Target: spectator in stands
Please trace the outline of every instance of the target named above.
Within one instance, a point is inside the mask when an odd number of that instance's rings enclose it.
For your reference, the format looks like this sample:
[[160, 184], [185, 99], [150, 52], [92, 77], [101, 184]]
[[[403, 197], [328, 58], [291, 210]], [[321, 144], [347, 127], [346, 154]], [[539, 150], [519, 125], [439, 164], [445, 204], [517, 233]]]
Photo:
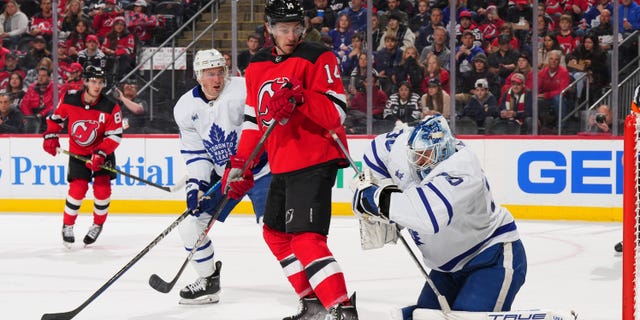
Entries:
[[91, 32], [88, 20], [81, 18], [76, 21], [75, 26], [73, 30], [70, 34], [65, 42], [67, 48], [67, 54], [76, 62], [78, 58], [78, 53], [86, 48], [86, 40], [88, 36]]
[[[613, 26], [611, 22], [611, 11], [607, 9], [603, 9], [598, 19], [599, 23], [595, 27], [591, 28], [590, 32], [594, 33], [599, 39], [600, 46], [604, 53], [612, 49], [613, 45]], [[618, 34], [618, 41], [622, 42], [623, 39], [621, 34]]]
[[[347, 117], [345, 121], [345, 127], [348, 133], [366, 133], [367, 115], [367, 91], [366, 78], [360, 78], [354, 86], [356, 88], [350, 102], [350, 106], [347, 110]], [[379, 87], [375, 69], [374, 74], [373, 83], [374, 89], [372, 93], [372, 115], [374, 126], [382, 119], [383, 112], [388, 99], [387, 94]], [[365, 56], [365, 65], [366, 63], [366, 54], [361, 52], [361, 56]]]
[[349, 53], [353, 35], [355, 33], [351, 27], [351, 23], [347, 14], [342, 13], [338, 15], [336, 26], [330, 30], [328, 34], [332, 40], [332, 50], [336, 56], [337, 56], [341, 63], [345, 60]]
[[234, 70], [232, 64], [232, 60], [231, 53], [227, 51], [223, 51], [222, 54], [226, 64], [227, 70], [229, 76], [235, 76], [239, 77], [243, 75], [242, 74], [240, 70], [236, 68], [234, 72]]
[[511, 22], [514, 32], [515, 37], [522, 43], [527, 43], [527, 37], [530, 31], [530, 22], [533, 18], [533, 10], [531, 6], [527, 0], [515, 0], [515, 5], [508, 8], [506, 21]]
[[29, 34], [34, 37], [38, 36], [42, 36], [49, 43], [51, 39], [53, 31], [58, 31], [58, 27], [53, 25], [52, 6], [52, 0], [40, 0], [40, 7], [41, 11], [37, 13], [31, 18], [30, 25]]
[[348, 15], [351, 22], [351, 26], [354, 32], [366, 32], [367, 23], [366, 18], [367, 20], [367, 9], [363, 5], [363, 0], [351, 0], [349, 6], [349, 7], [343, 9], [340, 13], [344, 13]]
[[40, 67], [37, 71], [37, 81], [29, 86], [20, 105], [20, 109], [25, 117], [31, 117], [27, 120], [32, 123], [27, 125], [27, 133], [41, 133], [45, 127], [44, 122], [46, 118], [53, 110], [54, 105], [53, 100], [53, 83], [51, 80], [51, 70], [45, 67]]
[[3, 46], [3, 42], [1, 40], [0, 42], [0, 69], [4, 68], [6, 57], [11, 51]]
[[382, 38], [384, 31], [381, 27], [379, 23], [379, 16], [373, 13], [371, 22], [372, 26], [371, 28], [372, 32], [372, 46], [373, 50], [376, 50], [379, 46], [381, 42], [384, 42], [383, 37]]
[[10, 76], [14, 72], [18, 72], [22, 78], [20, 79], [21, 85], [26, 73], [18, 66], [18, 59], [16, 53], [10, 52], [12, 53], [7, 54], [5, 58], [5, 63], [4, 67], [0, 71], [0, 87], [3, 88], [6, 86]]
[[492, 124], [494, 119], [499, 117], [497, 99], [489, 90], [489, 84], [487, 79], [478, 79], [475, 84], [475, 89], [473, 94], [461, 113], [458, 115], [461, 117], [467, 117], [475, 121], [478, 127], [487, 127]]
[[0, 134], [7, 134], [11, 133], [16, 134], [24, 133], [24, 117], [20, 111], [12, 105], [9, 96], [5, 93], [0, 93]]
[[640, 29], [640, 5], [632, 0], [621, 0], [619, 8], [619, 20], [618, 22], [620, 33], [623, 33], [625, 37], [629, 35], [635, 31]]
[[359, 54], [367, 50], [364, 47], [364, 36], [361, 32], [356, 32], [352, 37], [351, 45], [349, 47], [349, 51], [347, 55], [343, 60], [340, 65], [341, 67], [342, 75], [350, 75], [356, 66], [358, 66]]
[[25, 57], [23, 61], [24, 68], [28, 70], [34, 69], [39, 62], [44, 58], [51, 58], [51, 52], [47, 49], [46, 45], [46, 41], [43, 36], [39, 35], [34, 38], [31, 42], [31, 48], [28, 53]]
[[107, 58], [103, 51], [99, 47], [99, 41], [97, 36], [93, 34], [87, 36], [86, 41], [86, 48], [78, 52], [78, 62], [85, 68], [90, 65], [101, 68], [102, 70], [106, 69], [107, 62]]
[[126, 10], [124, 14], [127, 22], [127, 27], [130, 32], [135, 35], [137, 41], [142, 45], [148, 44], [152, 39], [152, 30], [160, 26], [160, 23], [156, 15], [149, 15], [144, 12], [147, 6], [147, 2], [144, 0], [135, 0], [132, 10]]
[[122, 16], [123, 12], [122, 8], [116, 5], [116, 0], [105, 0], [104, 7], [97, 7], [92, 13], [94, 18], [93, 19], [92, 28], [97, 34], [100, 38], [105, 38], [109, 32], [113, 29], [114, 25], [114, 19], [118, 16]]
[[565, 3], [565, 12], [570, 15], [571, 15], [574, 21], [578, 21], [582, 18], [585, 13], [589, 8], [591, 0], [567, 0]]
[[244, 74], [244, 71], [247, 67], [251, 59], [258, 51], [260, 47], [259, 45], [260, 39], [259, 34], [255, 33], [251, 33], [248, 37], [246, 43], [247, 48], [239, 53], [237, 57], [237, 62], [239, 70]]
[[427, 90], [425, 94], [421, 97], [422, 117], [423, 118], [430, 115], [440, 114], [447, 119], [449, 119], [451, 114], [450, 101], [450, 97], [448, 93], [444, 91], [441, 84], [439, 80], [435, 78], [432, 78], [427, 85]]
[[123, 129], [125, 133], [145, 133], [145, 110], [148, 109], [147, 102], [138, 97], [138, 86], [136, 82], [132, 80], [129, 80], [122, 85], [122, 89], [116, 88], [117, 97], [122, 103], [123, 108], [121, 108], [123, 119]]
[[[584, 38], [582, 44], [566, 57], [567, 63], [567, 68], [575, 80], [580, 79], [577, 84], [577, 96], [582, 99], [584, 91], [585, 81], [589, 81], [589, 94], [590, 100], [596, 98], [600, 97], [603, 88], [609, 84], [610, 75], [610, 71], [607, 67], [607, 57], [605, 53], [601, 51], [598, 38], [595, 34], [589, 33]], [[586, 77], [581, 77], [586, 74]]]
[[498, 77], [489, 71], [488, 67], [487, 58], [484, 53], [478, 53], [472, 61], [472, 70], [465, 72], [461, 74], [457, 92], [455, 96], [457, 107], [461, 108], [465, 106], [474, 93], [476, 80], [484, 78], [488, 81], [489, 91], [495, 96], [499, 96], [500, 84]]
[[[310, 21], [309, 17], [305, 17], [305, 23], [306, 29], [304, 35], [303, 41], [306, 42], [315, 42], [322, 43], [321, 37], [322, 37], [321, 33], [316, 29], [313, 27]], [[267, 37], [267, 43], [271, 43], [271, 38], [268, 34]], [[269, 45], [273, 47], [273, 44]]]
[[83, 20], [88, 20], [89, 18], [82, 10], [82, 5], [80, 0], [69, 0], [66, 4], [64, 15], [62, 22], [61, 31], [66, 34], [64, 38], [68, 38], [68, 34], [69, 34], [75, 30], [78, 21]]
[[417, 11], [415, 15], [411, 17], [408, 25], [412, 32], [417, 33], [421, 27], [427, 26], [430, 22], [429, 6], [429, 2], [426, 0], [419, 0], [417, 4]]
[[441, 26], [437, 26], [433, 31], [432, 44], [426, 47], [421, 51], [420, 58], [421, 61], [425, 61], [428, 55], [432, 54], [436, 56], [439, 61], [439, 64], [449, 72], [450, 59], [451, 51], [448, 47], [446, 42], [448, 38], [446, 29]]
[[387, 4], [387, 10], [384, 10], [380, 16], [379, 14], [380, 20], [380, 24], [383, 29], [387, 27], [390, 20], [394, 15], [400, 24], [407, 25], [409, 20], [408, 18], [408, 14], [400, 8], [400, 0], [386, 0]]
[[5, 86], [0, 91], [0, 93], [6, 93], [9, 97], [12, 107], [19, 109], [22, 100], [26, 92], [26, 89], [23, 82], [23, 74], [20, 72], [14, 71], [9, 76]]
[[406, 82], [400, 82], [397, 92], [390, 95], [384, 110], [383, 113], [383, 119], [393, 121], [397, 127], [399, 121], [405, 124], [412, 125], [418, 122], [422, 119], [422, 109], [420, 105], [420, 97], [418, 94], [411, 91], [411, 85]]
[[436, 27], [442, 27], [445, 32], [445, 42], [447, 38], [447, 31], [442, 21], [443, 17], [442, 10], [438, 8], [432, 8], [431, 13], [429, 20], [430, 20], [429, 24], [420, 28], [417, 33], [418, 33], [416, 38], [415, 43], [416, 48], [420, 51], [422, 57], [423, 49], [432, 45], [434, 41], [435, 35], [434, 35]]
[[485, 43], [484, 48], [487, 53], [491, 53], [493, 51], [489, 51], [490, 44], [501, 34], [501, 28], [506, 22], [500, 18], [498, 14], [497, 7], [494, 5], [489, 5], [485, 11], [485, 13], [478, 27], [478, 28], [482, 34]]
[[542, 69], [548, 65], [548, 59], [550, 51], [560, 51], [561, 55], [561, 59], [560, 64], [562, 67], [566, 66], [564, 55], [556, 37], [555, 33], [551, 32], [544, 35], [542, 44], [538, 51], [538, 69]]
[[402, 59], [399, 64], [397, 73], [393, 78], [393, 82], [397, 85], [402, 82], [408, 83], [412, 92], [416, 93], [420, 96], [423, 92], [421, 86], [424, 76], [425, 69], [421, 62], [418, 59], [418, 53], [416, 47], [410, 46], [403, 51]]
[[595, 133], [611, 133], [612, 117], [611, 108], [607, 105], [601, 105], [595, 109], [595, 113], [592, 112], [588, 115], [587, 122], [586, 132]]
[[0, 16], [0, 26], [3, 26], [3, 31], [0, 35], [6, 46], [12, 49], [17, 49], [18, 42], [27, 31], [29, 27], [29, 19], [26, 14], [19, 10], [19, 6], [16, 0], [8, 0], [3, 12]]
[[375, 52], [375, 65], [381, 79], [381, 87], [386, 92], [390, 92], [394, 91], [394, 86], [393, 79], [398, 70], [398, 66], [402, 58], [402, 51], [398, 46], [398, 42], [396, 36], [392, 34], [387, 34], [384, 39], [384, 48]]
[[556, 37], [561, 48], [565, 56], [570, 53], [576, 48], [580, 45], [581, 39], [576, 34], [573, 30], [573, 21], [571, 16], [567, 14], [563, 14], [560, 18], [559, 25], [559, 29], [558, 33]]
[[501, 86], [504, 82], [504, 81], [513, 71], [516, 67], [517, 61], [520, 55], [518, 51], [512, 48], [510, 44], [510, 35], [499, 35], [499, 50], [489, 55], [488, 58], [489, 71], [498, 76]]
[[[524, 76], [524, 84], [526, 89], [532, 90], [533, 78], [533, 68], [531, 65], [531, 60], [530, 56], [528, 52], [525, 51], [519, 54], [521, 55], [518, 58], [516, 67], [514, 71], [506, 78], [501, 90], [501, 95], [508, 90], [511, 86], [511, 80], [514, 75], [519, 74]], [[498, 101], [502, 103], [502, 100]]]
[[441, 67], [439, 59], [433, 54], [427, 56], [425, 63], [425, 70], [422, 82], [421, 87], [423, 93], [427, 93], [428, 87], [432, 79], [437, 79], [439, 82], [439, 84], [442, 88], [448, 95], [449, 91], [449, 72], [445, 69]]
[[115, 76], [111, 83], [115, 83], [119, 79], [123, 78], [128, 72], [132, 70], [135, 59], [135, 37], [126, 28], [126, 23], [124, 17], [118, 16], [113, 19], [113, 29], [106, 35], [101, 48], [108, 60], [112, 64], [109, 68], [113, 76]]
[[[353, 96], [359, 91], [363, 91], [365, 88], [362, 86], [365, 81], [366, 83], [367, 73], [368, 56], [365, 51], [361, 51], [357, 56], [358, 62], [357, 66], [353, 69], [350, 75], [350, 79], [348, 89], [347, 91]], [[377, 70], [374, 68], [372, 68], [373, 74], [377, 79], [379, 76]]]
[[533, 96], [530, 90], [525, 87], [525, 76], [516, 72], [510, 78], [509, 86], [503, 95], [500, 100], [501, 101], [499, 109], [500, 115], [500, 121], [514, 122], [521, 127], [521, 132], [524, 133], [530, 132], [531, 128], [532, 114]]
[[61, 101], [66, 93], [70, 91], [78, 91], [82, 90], [84, 83], [82, 76], [83, 68], [81, 64], [77, 62], [73, 62], [68, 68], [67, 71], [68, 75], [66, 77], [66, 81], [59, 86], [59, 94], [58, 96]]
[[306, 16], [310, 18], [311, 25], [321, 33], [328, 33], [331, 29], [335, 27], [336, 20], [337, 16], [335, 12], [328, 5], [328, 0], [314, 0], [314, 7], [306, 12]]
[[610, 19], [611, 12], [613, 12], [613, 5], [610, 0], [597, 0], [596, 4], [590, 7], [585, 13], [582, 18], [584, 19], [589, 26], [593, 27], [597, 27], [602, 21], [601, 16], [606, 9], [608, 13]]
[[[514, 36], [513, 23], [505, 22], [500, 29], [499, 35], [503, 35], [504, 34], [509, 35], [511, 48], [521, 48], [520, 41]], [[498, 36], [493, 39], [491, 43], [487, 46], [486, 51], [489, 54], [499, 50], [499, 36]]]
[[477, 46], [474, 44], [475, 36], [471, 30], [465, 30], [462, 39], [462, 45], [456, 48], [455, 61], [456, 59], [456, 72], [460, 75], [473, 69], [473, 59], [477, 54], [481, 54], [486, 57], [483, 52], [482, 48]]
[[[464, 11], [468, 11], [470, 12], [469, 8], [466, 5], [466, 1], [464, 0], [456, 0], [456, 10], [455, 17], [456, 19], [455, 24], [457, 24], [461, 21], [459, 19], [460, 17], [460, 13]], [[443, 24], [447, 25], [449, 24], [450, 10], [449, 5], [448, 7], [449, 2], [447, 0], [447, 5], [444, 7], [442, 12], [443, 14]]]
[[[548, 106], [551, 106], [556, 117], [560, 116], [564, 118], [569, 110], [566, 97], [561, 96], [560, 92], [566, 88], [567, 88], [570, 83], [570, 76], [568, 71], [565, 67], [560, 66], [561, 52], [556, 50], [549, 52], [548, 65], [539, 72], [538, 77], [538, 89], [539, 87], [538, 99], [542, 99], [543, 103]], [[562, 99], [562, 114], [559, 109], [561, 101]]]
[[[386, 35], [390, 35], [393, 34], [397, 38], [398, 46], [402, 50], [407, 47], [411, 46], [413, 48], [415, 40], [415, 36], [413, 33], [405, 24], [401, 22], [401, 18], [398, 14], [394, 13], [389, 16], [388, 22], [383, 35], [383, 40]], [[384, 48], [385, 44], [381, 43], [376, 50], [380, 50]]]
[[53, 63], [52, 59], [48, 57], [43, 57], [37, 64], [34, 68], [27, 70], [27, 72], [24, 79], [24, 84], [27, 88], [32, 84], [36, 82], [37, 82], [38, 76], [38, 70], [41, 68], [45, 68], [49, 70], [51, 75], [53, 71]]
[[472, 21], [472, 17], [471, 12], [465, 10], [460, 12], [460, 23], [456, 27], [456, 45], [462, 45], [462, 36], [467, 30], [473, 34], [474, 38], [473, 42], [475, 46], [479, 47], [483, 47], [483, 37], [481, 32], [476, 24]]

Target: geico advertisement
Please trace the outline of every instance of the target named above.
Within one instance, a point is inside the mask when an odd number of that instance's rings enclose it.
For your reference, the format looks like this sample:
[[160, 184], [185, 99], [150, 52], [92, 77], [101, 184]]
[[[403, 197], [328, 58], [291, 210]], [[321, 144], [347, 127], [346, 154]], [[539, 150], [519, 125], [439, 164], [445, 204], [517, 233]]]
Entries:
[[[463, 141], [474, 150], [482, 162], [496, 201], [511, 205], [603, 207], [622, 207], [622, 140], [600, 140], [572, 139], [568, 140], [516, 139], [471, 139]], [[61, 154], [54, 157], [42, 151], [42, 138], [0, 138], [0, 199], [64, 199], [67, 189], [66, 175], [68, 156]], [[117, 168], [128, 173], [170, 188], [180, 181], [186, 172], [185, 165], [180, 154], [177, 138], [125, 138], [116, 152]], [[165, 200], [184, 199], [183, 190], [171, 193], [144, 184], [127, 177], [120, 175], [113, 182], [113, 199], [160, 199]], [[349, 167], [340, 171], [334, 187], [334, 202], [350, 203], [352, 195], [348, 186], [356, 172]], [[364, 151], [370, 144], [370, 138], [350, 137], [348, 144], [352, 158], [360, 168]], [[62, 148], [67, 149], [68, 143], [66, 138], [60, 138]], [[308, 152], [323, 152], [311, 148]], [[91, 198], [91, 191], [86, 196]]]

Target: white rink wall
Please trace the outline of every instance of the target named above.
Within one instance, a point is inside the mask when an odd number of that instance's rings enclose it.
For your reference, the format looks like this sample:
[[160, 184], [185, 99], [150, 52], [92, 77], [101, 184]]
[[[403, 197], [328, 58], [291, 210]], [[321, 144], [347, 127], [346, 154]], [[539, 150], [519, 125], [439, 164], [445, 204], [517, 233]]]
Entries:
[[[527, 136], [507, 137], [463, 136], [462, 140], [473, 149], [481, 160], [497, 202], [509, 208], [517, 218], [604, 221], [622, 221], [622, 158], [623, 142], [621, 138], [549, 137], [544, 138]], [[42, 150], [42, 137], [35, 136], [0, 136], [0, 212], [61, 212], [68, 187], [66, 177], [68, 156], [61, 154], [54, 158]], [[177, 135], [145, 136], [125, 136], [116, 152], [117, 166], [121, 170], [165, 186], [175, 186], [187, 172], [179, 151]], [[183, 190], [171, 193], [143, 184], [119, 175], [113, 186], [111, 213], [176, 213], [184, 210]], [[333, 198], [334, 214], [350, 215], [351, 192], [348, 187], [354, 172], [350, 167], [340, 171], [334, 189]], [[368, 146], [371, 137], [349, 136], [350, 155], [360, 165], [364, 149]], [[244, 202], [236, 208], [237, 212], [251, 212], [250, 203]], [[91, 201], [85, 201], [81, 210], [87, 212], [91, 210]], [[64, 135], [61, 139], [62, 148], [68, 149], [68, 140]], [[90, 189], [86, 198], [92, 197]]]

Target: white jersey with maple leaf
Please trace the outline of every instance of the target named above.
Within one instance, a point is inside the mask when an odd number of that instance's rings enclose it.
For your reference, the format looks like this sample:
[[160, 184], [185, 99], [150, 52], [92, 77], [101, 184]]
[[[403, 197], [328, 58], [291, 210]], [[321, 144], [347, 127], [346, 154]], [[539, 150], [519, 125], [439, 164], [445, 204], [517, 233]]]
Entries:
[[[224, 174], [225, 166], [231, 155], [235, 154], [238, 144], [244, 118], [246, 93], [244, 77], [229, 77], [219, 97], [215, 100], [208, 101], [205, 97], [199, 84], [188, 92], [182, 95], [174, 107], [174, 118], [180, 130], [180, 151], [186, 163], [188, 173], [191, 178], [214, 183], [210, 180], [212, 169], [220, 178]], [[268, 173], [269, 169], [265, 154], [262, 159], [253, 171], [256, 179]]]

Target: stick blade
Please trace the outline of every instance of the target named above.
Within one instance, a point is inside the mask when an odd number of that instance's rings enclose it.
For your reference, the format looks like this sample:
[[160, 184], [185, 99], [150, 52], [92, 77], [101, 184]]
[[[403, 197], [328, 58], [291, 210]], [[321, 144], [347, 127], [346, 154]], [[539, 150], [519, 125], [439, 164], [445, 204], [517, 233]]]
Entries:
[[165, 281], [157, 275], [156, 274], [152, 274], [149, 279], [149, 285], [154, 289], [162, 293], [166, 293], [170, 292], [173, 287], [175, 283], [169, 283]]
[[71, 319], [76, 316], [78, 312], [74, 310], [75, 311], [71, 311], [62, 313], [48, 313], [43, 315], [41, 319], [42, 320], [67, 320]]

